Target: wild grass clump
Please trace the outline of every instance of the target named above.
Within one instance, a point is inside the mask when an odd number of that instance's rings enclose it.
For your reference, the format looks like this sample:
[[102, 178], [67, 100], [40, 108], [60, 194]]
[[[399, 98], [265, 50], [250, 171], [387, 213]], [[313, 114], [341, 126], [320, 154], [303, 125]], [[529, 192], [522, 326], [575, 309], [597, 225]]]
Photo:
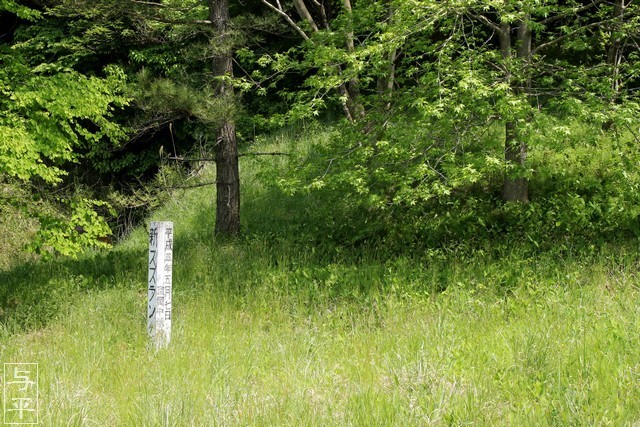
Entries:
[[[5, 271], [22, 263], [35, 260], [35, 256], [26, 252], [25, 248], [35, 235], [38, 226], [37, 221], [24, 215], [21, 210], [9, 204], [4, 203], [0, 205], [0, 271]], [[2, 193], [7, 194], [14, 194], [17, 190], [14, 184], [0, 183], [0, 198]]]

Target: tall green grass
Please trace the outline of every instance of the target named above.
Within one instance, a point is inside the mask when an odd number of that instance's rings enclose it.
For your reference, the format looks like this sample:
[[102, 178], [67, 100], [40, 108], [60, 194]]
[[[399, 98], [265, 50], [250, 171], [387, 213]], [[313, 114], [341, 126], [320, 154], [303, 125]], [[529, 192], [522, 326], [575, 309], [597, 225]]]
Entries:
[[[585, 250], [569, 247], [545, 253], [528, 246], [421, 251], [392, 254], [383, 247], [335, 247], [314, 234], [314, 210], [319, 202], [310, 195], [286, 195], [261, 178], [275, 173], [274, 162], [284, 168], [288, 158], [244, 157], [243, 161], [243, 238], [231, 241], [214, 238], [214, 189], [209, 187], [176, 192], [171, 202], [153, 215], [153, 219], [175, 221], [174, 316], [170, 348], [155, 351], [146, 335], [146, 232], [142, 227], [110, 252], [92, 252], [75, 261], [64, 260], [20, 266], [0, 273], [2, 312], [0, 334], [0, 362], [38, 362], [42, 425], [182, 426], [187, 425], [632, 425], [640, 420], [640, 355], [639, 260], [635, 241]], [[294, 139], [285, 135], [261, 142], [256, 151], [295, 150]]]
[[[0, 206], [0, 255], [0, 270], [7, 270], [20, 264], [30, 261], [34, 261], [36, 257], [32, 254], [25, 253], [24, 248], [35, 234], [37, 225], [35, 221], [26, 217], [19, 209], [9, 205], [4, 204]], [[15, 189], [10, 186], [2, 186], [0, 183], [0, 191], [12, 193]]]

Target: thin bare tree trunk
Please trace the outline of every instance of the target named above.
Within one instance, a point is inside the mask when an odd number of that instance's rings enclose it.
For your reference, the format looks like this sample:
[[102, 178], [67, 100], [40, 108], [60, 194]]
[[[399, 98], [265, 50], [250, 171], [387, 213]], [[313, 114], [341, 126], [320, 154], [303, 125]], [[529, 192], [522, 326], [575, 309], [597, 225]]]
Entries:
[[293, 0], [293, 3], [297, 11], [301, 18], [308, 22], [313, 31], [316, 32], [319, 30], [318, 26], [310, 13], [303, 0]]
[[[240, 228], [240, 185], [236, 131], [233, 117], [224, 117], [217, 131], [217, 141], [215, 149], [217, 194], [216, 195], [216, 223], [215, 228], [216, 234], [227, 236], [235, 236], [239, 234]], [[210, 20], [216, 32], [216, 43], [221, 52], [215, 55], [212, 61], [212, 69], [214, 77], [221, 77], [214, 87], [216, 95], [235, 103], [233, 86], [225, 78], [233, 76], [233, 70], [228, 27], [230, 19], [228, 4], [228, 0], [208, 0]]]
[[611, 29], [611, 33], [609, 45], [607, 53], [607, 63], [611, 66], [612, 70], [611, 78], [612, 82], [612, 89], [614, 93], [614, 97], [617, 95], [620, 89], [620, 66], [622, 62], [622, 38], [619, 32], [622, 26], [624, 17], [625, 5], [624, 0], [615, 0], [614, 5], [614, 22]]
[[[363, 119], [365, 115], [364, 107], [360, 102], [360, 92], [359, 79], [353, 77], [346, 83], [346, 91], [348, 95], [347, 102], [347, 107], [353, 120]], [[346, 48], [348, 53], [352, 55], [355, 51], [354, 37], [352, 17], [352, 8], [350, 0], [343, 0], [343, 5], [348, 18], [348, 27], [346, 33]]]
[[[396, 48], [394, 48], [388, 53], [387, 60], [387, 66], [386, 73], [377, 78], [377, 90], [378, 96], [381, 101], [380, 105], [381, 111], [389, 110], [391, 106], [391, 99], [393, 92], [395, 81], [396, 61], [398, 53]], [[394, 10], [392, 6], [388, 4], [388, 17], [390, 24], [393, 20]]]

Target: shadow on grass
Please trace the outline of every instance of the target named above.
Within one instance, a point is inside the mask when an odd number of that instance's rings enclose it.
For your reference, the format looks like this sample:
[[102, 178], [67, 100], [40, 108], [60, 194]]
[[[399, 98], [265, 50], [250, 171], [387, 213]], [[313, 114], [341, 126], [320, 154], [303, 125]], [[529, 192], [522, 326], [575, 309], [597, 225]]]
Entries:
[[6, 271], [0, 271], [0, 324], [10, 331], [30, 330], [40, 328], [59, 316], [81, 295], [96, 291], [117, 287], [135, 287], [138, 283], [142, 288], [146, 280], [146, 253], [142, 250], [119, 250], [87, 253], [77, 260], [67, 259], [59, 259], [47, 261], [38, 261], [22, 264]]

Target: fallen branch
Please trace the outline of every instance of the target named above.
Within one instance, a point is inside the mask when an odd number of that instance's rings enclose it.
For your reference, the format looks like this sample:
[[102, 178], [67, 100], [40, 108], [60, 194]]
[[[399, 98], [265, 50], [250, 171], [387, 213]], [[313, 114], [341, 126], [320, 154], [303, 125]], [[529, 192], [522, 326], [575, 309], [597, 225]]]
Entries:
[[153, 186], [153, 188], [166, 190], [181, 189], [186, 189], [195, 188], [217, 184], [216, 180], [210, 182], [206, 182], [195, 184], [188, 185], [170, 186], [158, 186], [160, 185]]
[[249, 156], [276, 156], [280, 155], [284, 156], [288, 156], [292, 155], [290, 153], [278, 152], [249, 152], [245, 153], [242, 153], [238, 154], [238, 157]]
[[[167, 159], [176, 161], [181, 162], [214, 162], [217, 160], [214, 158], [187, 158], [176, 156], [168, 156]], [[249, 152], [243, 153], [238, 154], [238, 157], [253, 156], [290, 156], [290, 153], [278, 152]]]

